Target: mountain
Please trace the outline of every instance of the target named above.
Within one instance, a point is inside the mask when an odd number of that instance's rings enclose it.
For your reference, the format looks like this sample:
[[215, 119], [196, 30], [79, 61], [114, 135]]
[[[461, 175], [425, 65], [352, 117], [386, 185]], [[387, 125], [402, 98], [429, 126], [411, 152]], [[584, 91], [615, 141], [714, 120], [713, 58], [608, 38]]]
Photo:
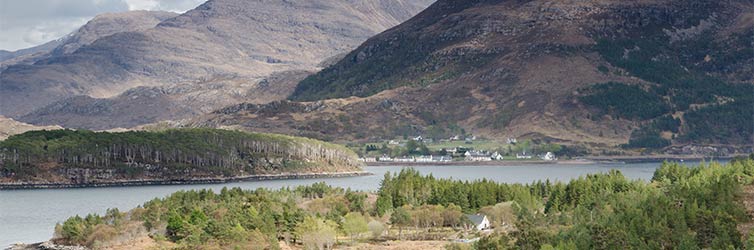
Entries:
[[21, 64], [29, 65], [33, 64], [37, 61], [43, 59], [56, 55], [70, 54], [82, 46], [88, 45], [100, 38], [121, 32], [134, 31], [140, 31], [155, 27], [161, 21], [177, 16], [177, 13], [154, 11], [130, 11], [119, 13], [107, 13], [96, 16], [76, 31], [66, 36], [35, 47], [20, 50], [12, 52], [0, 52], [0, 71], [12, 65]]
[[[68, 54], [56, 55], [29, 65], [13, 65], [4, 70], [0, 76], [0, 114], [17, 117], [55, 102], [75, 96], [84, 95], [94, 98], [110, 98], [136, 87], [164, 87], [211, 79], [235, 79], [251, 84], [259, 82], [273, 73], [294, 70], [316, 71], [318, 63], [330, 57], [350, 50], [371, 36], [400, 23], [430, 4], [430, 0], [391, 0], [377, 1], [355, 0], [342, 1], [332, 0], [256, 1], [234, 0], [210, 0], [196, 8], [176, 17], [164, 20], [151, 29], [117, 33], [99, 39]], [[68, 51], [64, 48], [55, 51]]]
[[78, 185], [124, 185], [187, 182], [207, 183], [240, 180], [234, 178], [274, 178], [278, 175], [289, 178], [295, 178], [299, 175], [303, 176], [337, 174], [355, 174], [362, 169], [355, 153], [341, 146], [309, 139], [278, 135], [211, 129], [173, 129], [161, 131], [133, 131], [116, 133], [79, 130], [34, 131], [12, 136], [0, 143], [0, 184], [4, 187], [28, 187], [37, 184], [42, 187]]
[[327, 139], [384, 139], [422, 134], [432, 138], [443, 138], [463, 131], [491, 138], [526, 137], [553, 142], [581, 144], [591, 147], [660, 148], [692, 144], [717, 145], [751, 145], [754, 140], [754, 96], [754, 54], [751, 46], [754, 35], [754, 2], [743, 0], [723, 1], [701, 0], [684, 1], [666, 0], [634, 1], [595, 0], [589, 1], [487, 1], [440, 0], [410, 20], [370, 39], [336, 63], [299, 83], [289, 100], [265, 105], [243, 104], [223, 109], [195, 121], [196, 126], [218, 126], [234, 124], [257, 130], [309, 135]]
[[293, 90], [298, 82], [313, 72], [305, 71], [288, 71], [275, 73], [257, 82], [250, 82], [234, 78], [216, 78], [188, 83], [177, 84], [159, 87], [136, 87], [112, 98], [94, 98], [83, 95], [67, 98], [37, 109], [18, 118], [18, 120], [33, 124], [56, 124], [69, 128], [80, 128], [98, 130], [106, 130], [116, 128], [131, 128], [160, 121], [173, 120], [179, 120], [211, 112], [219, 108], [244, 102], [259, 103], [268, 103], [273, 101], [285, 99]]

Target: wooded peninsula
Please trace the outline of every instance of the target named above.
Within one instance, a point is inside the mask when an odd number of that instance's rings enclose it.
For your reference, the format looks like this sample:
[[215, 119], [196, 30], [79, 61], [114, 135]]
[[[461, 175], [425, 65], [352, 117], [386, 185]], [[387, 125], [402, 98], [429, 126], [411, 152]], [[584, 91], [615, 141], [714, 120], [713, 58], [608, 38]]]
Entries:
[[76, 130], [33, 131], [11, 137], [4, 141], [0, 141], [0, 188], [88, 187], [93, 186], [200, 183], [211, 183], [259, 179], [304, 178], [357, 175], [364, 174], [356, 155], [346, 147], [310, 139], [289, 136], [214, 129], [172, 129], [163, 131], [133, 131], [117, 133]]

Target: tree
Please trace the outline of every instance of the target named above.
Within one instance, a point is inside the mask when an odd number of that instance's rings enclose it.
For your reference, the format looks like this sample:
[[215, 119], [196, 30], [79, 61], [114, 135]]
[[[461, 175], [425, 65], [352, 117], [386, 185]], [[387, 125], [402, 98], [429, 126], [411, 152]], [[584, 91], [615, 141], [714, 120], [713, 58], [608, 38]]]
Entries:
[[347, 214], [344, 218], [343, 227], [344, 232], [349, 235], [352, 241], [354, 241], [359, 238], [361, 234], [367, 232], [368, 230], [367, 222], [363, 215], [359, 213], [352, 212]]
[[455, 228], [461, 224], [461, 217], [463, 217], [462, 209], [458, 206], [454, 204], [450, 204], [442, 211], [442, 215], [444, 223], [444, 225], [449, 226]]
[[368, 223], [369, 232], [370, 231], [372, 235], [372, 236], [374, 239], [378, 239], [383, 234], [385, 229], [383, 224], [380, 222], [376, 220], [373, 220]]
[[315, 249], [320, 250], [331, 249], [336, 239], [336, 226], [334, 222], [309, 216], [305, 218], [303, 222], [300, 223], [296, 229], [297, 234], [301, 237], [301, 241], [306, 249]]
[[382, 216], [389, 212], [389, 211], [393, 210], [393, 204], [392, 200], [393, 200], [392, 196], [388, 193], [379, 196], [376, 202], [376, 211], [378, 216]]
[[410, 225], [412, 221], [411, 215], [408, 210], [404, 207], [400, 207], [400, 208], [395, 209], [392, 215], [390, 220], [391, 224], [392, 224], [399, 227], [399, 239], [402, 239], [402, 235], [403, 227]]

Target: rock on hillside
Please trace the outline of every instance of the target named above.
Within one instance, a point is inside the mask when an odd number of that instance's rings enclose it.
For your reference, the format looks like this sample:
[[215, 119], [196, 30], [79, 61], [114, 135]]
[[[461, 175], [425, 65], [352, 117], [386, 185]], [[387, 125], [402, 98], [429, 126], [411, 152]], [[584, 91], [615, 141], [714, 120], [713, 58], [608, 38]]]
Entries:
[[264, 0], [255, 1], [237, 0], [211, 0], [175, 18], [170, 18], [147, 30], [117, 33], [100, 39], [69, 54], [54, 56], [31, 65], [13, 65], [0, 74], [0, 113], [14, 118], [59, 100], [79, 95], [101, 98], [113, 97], [131, 88], [143, 86], [157, 87], [216, 78], [240, 78], [247, 81], [258, 80], [275, 72], [294, 70], [317, 70], [316, 65], [326, 58], [351, 49], [371, 36], [404, 21], [430, 4], [431, 0], [386, 0], [382, 1], [362, 0], [296, 0], [292, 1]]
[[751, 144], [754, 140], [752, 103], [754, 56], [751, 46], [754, 35], [754, 3], [750, 1], [674, 0], [626, 1], [607, 0], [579, 1], [536, 0], [532, 1], [473, 1], [441, 0], [410, 20], [370, 39], [337, 63], [302, 81], [290, 99], [296, 101], [318, 101], [300, 103], [288, 101], [266, 105], [239, 105], [218, 111], [194, 122], [199, 126], [239, 125], [258, 130], [310, 135], [328, 139], [384, 139], [408, 135], [442, 138], [464, 130], [491, 138], [528, 137], [554, 142], [583, 144], [588, 146], [609, 147], [625, 144], [629, 147], [663, 147], [669, 144]]

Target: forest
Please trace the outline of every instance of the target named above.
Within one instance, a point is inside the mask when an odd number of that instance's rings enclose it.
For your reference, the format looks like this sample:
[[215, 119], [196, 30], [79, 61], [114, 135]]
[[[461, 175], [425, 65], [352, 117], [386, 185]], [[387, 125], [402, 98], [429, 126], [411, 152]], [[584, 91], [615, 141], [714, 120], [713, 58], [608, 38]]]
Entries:
[[[657, 169], [650, 181], [632, 180], [615, 171], [589, 175], [566, 182], [541, 181], [529, 184], [503, 184], [486, 180], [461, 181], [423, 176], [411, 168], [385, 175], [380, 188], [376, 193], [348, 190], [332, 187], [322, 183], [278, 190], [259, 189], [255, 190], [223, 189], [217, 193], [210, 190], [184, 191], [150, 201], [128, 212], [109, 210], [106, 214], [71, 218], [56, 227], [56, 242], [98, 248], [117, 238], [140, 230], [170, 249], [279, 249], [281, 242], [307, 249], [328, 249], [359, 244], [379, 244], [386, 241], [404, 241], [478, 239], [468, 243], [447, 240], [446, 249], [754, 249], [751, 212], [743, 203], [744, 192], [753, 192], [754, 172], [754, 156], [736, 159], [726, 164], [706, 163], [691, 167], [674, 163], [665, 163]], [[483, 214], [489, 217], [493, 229], [487, 233], [470, 230], [466, 214]]]
[[[71, 130], [33, 131], [11, 137], [0, 143], [0, 176], [17, 180], [48, 180], [50, 175], [62, 175], [74, 181], [91, 181], [86, 179], [96, 178], [103, 179], [166, 178], [177, 176], [185, 177], [200, 176], [230, 176], [287, 172], [296, 173], [314, 171], [353, 171], [361, 168], [355, 153], [344, 147], [311, 139], [279, 135], [201, 128], [203, 129], [172, 129], [161, 131], [133, 131], [118, 133]], [[49, 170], [51, 165], [56, 170]]]
[[[631, 38], [599, 40], [594, 49], [609, 63], [620, 70], [615, 70], [612, 74], [622, 74], [626, 73], [652, 83], [647, 85], [645, 89], [620, 83], [597, 84], [585, 90], [586, 94], [579, 98], [583, 103], [598, 109], [597, 115], [610, 114], [615, 117], [643, 121], [639, 132], [633, 134], [629, 147], [661, 148], [670, 144], [670, 140], [660, 138], [659, 132], [668, 131], [678, 135], [671, 140], [683, 143], [693, 142], [698, 143], [746, 144], [754, 140], [754, 133], [751, 129], [754, 118], [754, 94], [754, 85], [747, 83], [744, 77], [721, 74], [726, 69], [746, 64], [746, 60], [751, 60], [753, 31], [716, 39], [707, 31], [688, 43], [672, 43], [667, 35], [662, 33], [662, 27], [647, 28], [653, 34]], [[655, 118], [664, 115], [668, 116], [674, 114], [682, 115], [684, 122], [658, 132], [653, 123]]]

